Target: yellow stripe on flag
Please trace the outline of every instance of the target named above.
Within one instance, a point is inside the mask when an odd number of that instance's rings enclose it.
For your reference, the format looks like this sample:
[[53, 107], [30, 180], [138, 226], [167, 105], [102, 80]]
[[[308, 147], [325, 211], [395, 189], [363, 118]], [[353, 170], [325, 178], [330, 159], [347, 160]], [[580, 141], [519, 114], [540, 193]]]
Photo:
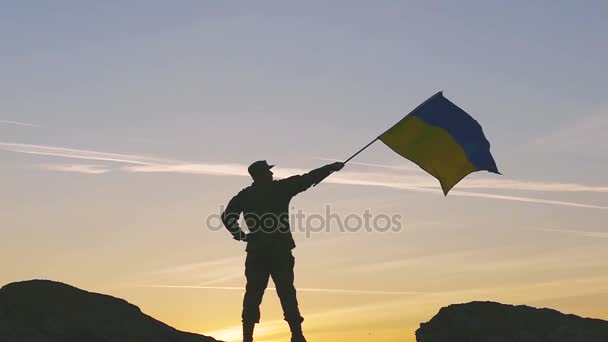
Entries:
[[443, 191], [446, 195], [451, 188], [467, 175], [477, 170], [475, 166], [467, 159], [465, 152], [452, 136], [443, 129], [429, 125], [412, 115], [406, 117], [380, 136], [380, 140], [397, 153], [415, 163], [439, 180]]

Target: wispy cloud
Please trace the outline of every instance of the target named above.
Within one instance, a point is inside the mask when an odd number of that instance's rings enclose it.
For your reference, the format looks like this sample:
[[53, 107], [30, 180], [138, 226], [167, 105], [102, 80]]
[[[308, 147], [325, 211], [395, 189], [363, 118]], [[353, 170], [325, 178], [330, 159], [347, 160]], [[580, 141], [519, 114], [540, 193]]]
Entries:
[[[372, 163], [359, 162], [353, 161], [349, 161], [348, 165], [357, 165], [375, 167], [390, 169], [404, 171], [420, 171], [419, 167], [408, 165], [391, 165]], [[324, 158], [318, 157], [314, 159], [325, 161], [338, 162], [344, 161], [340, 159]]]
[[152, 164], [146, 165], [126, 166], [123, 169], [129, 172], [138, 173], [171, 173], [194, 174], [228, 176], [248, 176], [246, 165], [238, 164], [206, 163], [177, 163], [173, 164]]
[[583, 237], [600, 238], [608, 238], [608, 232], [587, 231], [579, 230], [566, 230], [562, 229], [540, 228], [536, 228], [535, 230], [546, 232], [565, 234], [574, 235]]
[[[393, 174], [343, 171], [326, 179], [324, 183], [381, 187], [421, 192], [431, 193], [442, 195], [436, 180], [427, 175], [413, 176], [400, 176]], [[132, 172], [172, 172], [217, 175], [246, 176], [246, 165], [230, 164], [179, 164], [175, 165], [157, 165], [129, 166], [124, 169]], [[574, 184], [555, 184], [524, 182], [519, 182], [515, 181], [494, 184], [490, 181], [486, 181], [490, 186], [486, 188], [505, 190], [522, 190], [525, 186], [525, 190], [548, 191], [580, 191], [608, 192], [608, 187], [597, 187]], [[454, 190], [450, 192], [450, 196], [473, 197], [542, 204], [598, 209], [608, 209], [608, 207], [597, 205], [522, 196], [514, 196], [488, 193]], [[306, 172], [308, 170], [292, 168], [283, 168], [275, 171], [276, 175], [281, 178]], [[482, 188], [480, 183], [469, 188]], [[508, 187], [509, 183], [517, 186], [512, 188]]]
[[[481, 189], [504, 190], [551, 192], [585, 192], [608, 193], [608, 186], [598, 186], [573, 183], [551, 183], [535, 181], [524, 181], [511, 179], [495, 175], [484, 175], [474, 174], [459, 182], [457, 187], [461, 189]], [[382, 179], [387, 179], [391, 176], [394, 181], [399, 181], [402, 183], [409, 183], [419, 187], [430, 187], [435, 188], [438, 182], [417, 166], [403, 166], [376, 164], [353, 162], [349, 162], [349, 164], [359, 165], [403, 171], [407, 171], [407, 174], [385, 173], [380, 173]], [[322, 160], [335, 161], [337, 160], [326, 158], [316, 158]], [[376, 173], [365, 173], [372, 177]]]
[[605, 210], [608, 209], [608, 206], [595, 205], [591, 204], [587, 204], [575, 202], [563, 201], [529, 197], [519, 196], [514, 196], [494, 194], [473, 192], [458, 191], [449, 192], [450, 194], [458, 196], [484, 198], [493, 199], [531, 203], [564, 206]]
[[[187, 162], [139, 155], [105, 152], [61, 147], [0, 142], [0, 150], [36, 155], [51, 156], [71, 159], [105, 161], [126, 164], [121, 170], [132, 173], [173, 173], [224, 176], [246, 176], [247, 165], [241, 164]], [[472, 197], [574, 207], [601, 209], [608, 209], [606, 206], [523, 196], [515, 196], [480, 192], [464, 191], [461, 189], [511, 190], [523, 190], [545, 192], [596, 192], [603, 193], [608, 192], [608, 187], [587, 185], [571, 183], [550, 183], [512, 180], [499, 178], [470, 178], [458, 184], [458, 189], [450, 192], [450, 196]], [[403, 174], [395, 172], [370, 172], [342, 171], [325, 180], [326, 183], [380, 187], [438, 194], [442, 194], [435, 179], [423, 172]], [[303, 173], [308, 170], [296, 168], [280, 168], [274, 173], [280, 178]]]
[[[409, 291], [393, 291], [371, 290], [343, 289], [317, 288], [297, 288], [298, 292], [308, 292], [327, 293], [336, 294], [359, 295], [417, 295], [422, 294], [425, 292]], [[245, 287], [217, 286], [182, 285], [133, 285], [133, 287], [158, 288], [179, 289], [194, 289], [217, 290], [240, 291], [245, 291]], [[277, 289], [274, 287], [269, 287], [266, 289], [275, 290]]]
[[[437, 184], [433, 187], [429, 186], [424, 183], [369, 180], [372, 179], [383, 179], [372, 177], [350, 177], [347, 175], [337, 175], [327, 179], [326, 182], [331, 183], [357, 185], [373, 186], [407, 190], [411, 191], [433, 193], [440, 195], [443, 193], [437, 188]], [[522, 196], [516, 196], [456, 190], [451, 190], [450, 196], [472, 197], [522, 202], [575, 207], [598, 209], [608, 209], [608, 207], [604, 206], [574, 202], [553, 200], [549, 199], [538, 198]], [[506, 188], [502, 188], [502, 190], [513, 190]]]
[[15, 152], [36, 155], [51, 156], [74, 159], [107, 161], [130, 164], [148, 165], [160, 163], [174, 163], [171, 160], [161, 159], [136, 155], [102, 152], [89, 150], [50, 146], [14, 143], [10, 143], [0, 142], [0, 149]]
[[146, 272], [146, 274], [169, 274], [184, 273], [196, 271], [204, 271], [218, 267], [225, 268], [226, 266], [233, 265], [242, 261], [242, 257], [230, 257], [228, 258], [218, 259], [202, 261], [203, 262], [194, 262], [188, 263], [172, 266], [158, 270]]
[[[242, 257], [228, 257], [230, 258], [219, 259], [200, 262], [187, 263], [169, 267], [159, 270], [141, 273], [133, 283], [136, 285], [126, 285], [130, 287], [159, 288], [176, 289], [196, 289], [215, 290], [238, 291], [244, 292], [245, 288], [241, 286], [213, 286], [210, 284], [216, 284], [231, 280], [244, 278], [242, 271]], [[307, 292], [361, 295], [411, 295], [420, 294], [420, 292], [408, 291], [394, 291], [349, 289], [314, 288], [299, 288], [298, 291]], [[168, 279], [174, 279], [178, 277], [184, 282], [182, 275], [188, 275], [195, 273], [201, 273], [205, 274], [207, 279], [194, 285], [179, 285], [139, 284], [136, 283], [147, 282], [140, 277], [148, 278], [148, 276], [160, 276], [169, 275]], [[271, 290], [275, 290], [275, 287], [267, 287]]]
[[0, 124], [5, 124], [18, 126], [29, 127], [39, 127], [39, 126], [34, 124], [17, 121], [7, 120], [0, 120]]
[[101, 174], [106, 173], [112, 171], [104, 165], [90, 164], [43, 164], [38, 166], [39, 168], [52, 171], [67, 172], [79, 173], [88, 174]]
[[539, 182], [523, 181], [508, 179], [466, 179], [458, 186], [462, 188], [495, 189], [500, 190], [504, 189], [509, 190], [539, 191], [542, 192], [589, 192], [604, 193], [608, 192], [608, 187], [604, 186], [597, 186], [572, 183], [549, 183]]
[[[591, 278], [569, 278], [512, 285], [484, 286], [474, 286], [463, 289], [455, 288], [442, 291], [408, 292], [409, 295], [378, 297], [372, 302], [310, 313], [306, 316], [308, 322], [316, 322], [315, 327], [316, 332], [323, 328], [330, 328], [333, 332], [339, 327], [345, 316], [358, 321], [369, 319], [369, 312], [377, 312], [381, 315], [391, 316], [396, 312], [402, 313], [402, 307], [429, 307], [437, 308], [449, 303], [486, 299], [510, 302], [527, 302], [532, 298], [539, 300], [555, 297], [555, 293], [569, 293], [575, 286], [580, 293], [597, 293], [597, 286], [606, 282], [606, 276], [596, 276]], [[265, 340], [271, 340], [284, 326], [284, 320], [270, 320], [256, 328], [256, 336]], [[204, 333], [228, 341], [240, 341], [242, 331], [240, 324]], [[219, 288], [219, 290], [238, 291], [245, 291], [242, 287]], [[171, 287], [176, 290], [184, 287]], [[427, 316], [427, 312], [422, 312]]]
[[[608, 263], [605, 259], [597, 258], [597, 253], [604, 250], [600, 247], [590, 247], [582, 253], [579, 245], [564, 247], [555, 247], [549, 250], [535, 250], [523, 251], [516, 255], [507, 255], [510, 247], [483, 246], [484, 247], [451, 252], [436, 252], [423, 255], [413, 255], [376, 261], [346, 264], [342, 269], [365, 274], [409, 273], [432, 269], [437, 265], [458, 265], [458, 276], [450, 276], [453, 281], [458, 277], [465, 278], [469, 277], [473, 278], [477, 275], [493, 273], [502, 274], [516, 274], [523, 269], [532, 269], [542, 272], [549, 272], [558, 268], [565, 271], [579, 269], [583, 264], [587, 268], [604, 268]], [[573, 232], [554, 229], [538, 229], [525, 227], [520, 229], [527, 231], [543, 231], [562, 234], [592, 233], [588, 236], [603, 237], [608, 237], [608, 234], [596, 232]], [[516, 281], [521, 284], [535, 280], [531, 279]]]
[[215, 284], [221, 284], [232, 280], [245, 278], [242, 272], [243, 257], [227, 257], [226, 258], [184, 263], [173, 265], [160, 269], [144, 271], [134, 274], [130, 283], [167, 283], [184, 282], [191, 283], [203, 286]]

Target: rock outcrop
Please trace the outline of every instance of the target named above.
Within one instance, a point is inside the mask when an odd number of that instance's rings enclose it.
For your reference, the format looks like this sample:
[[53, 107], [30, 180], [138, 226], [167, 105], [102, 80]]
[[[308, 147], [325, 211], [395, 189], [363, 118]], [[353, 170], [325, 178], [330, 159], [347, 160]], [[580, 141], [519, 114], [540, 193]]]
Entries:
[[142, 313], [138, 307], [120, 299], [105, 295], [87, 292], [65, 284], [46, 280], [33, 280], [8, 284], [0, 289], [0, 341], [5, 342], [215, 342], [213, 338], [195, 334], [179, 331]]
[[582, 342], [608, 342], [608, 321], [596, 319], [584, 318], [569, 314], [563, 314], [553, 309], [539, 309], [526, 306], [516, 306], [490, 302], [473, 302], [465, 304], [457, 304], [442, 308], [437, 315], [428, 322], [422, 324], [416, 332], [417, 342]]

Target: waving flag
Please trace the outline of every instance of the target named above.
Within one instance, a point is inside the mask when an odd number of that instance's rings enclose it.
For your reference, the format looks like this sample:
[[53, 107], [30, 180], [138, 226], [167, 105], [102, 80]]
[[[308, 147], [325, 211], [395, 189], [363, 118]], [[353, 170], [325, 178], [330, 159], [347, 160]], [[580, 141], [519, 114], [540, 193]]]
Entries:
[[442, 92], [438, 92], [416, 108], [409, 114], [384, 133], [379, 136], [380, 140], [397, 153], [415, 163], [428, 173], [438, 179], [445, 194], [464, 177], [473, 172], [483, 170], [499, 174], [496, 164], [490, 152], [490, 145], [483, 133], [482, 128], [479, 123], [463, 110], [444, 97]]

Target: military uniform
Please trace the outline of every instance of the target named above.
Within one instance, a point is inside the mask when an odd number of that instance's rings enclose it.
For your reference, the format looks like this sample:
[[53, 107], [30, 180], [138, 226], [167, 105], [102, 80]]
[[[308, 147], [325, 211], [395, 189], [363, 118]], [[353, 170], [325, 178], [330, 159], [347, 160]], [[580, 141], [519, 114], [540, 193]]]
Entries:
[[[289, 205], [292, 197], [318, 183], [336, 169], [330, 164], [302, 175], [293, 176], [285, 179], [262, 182], [256, 181], [233, 197], [222, 214], [222, 220], [229, 231], [238, 241], [246, 236], [247, 241], [245, 271], [247, 282], [243, 306], [242, 319], [244, 324], [259, 323], [260, 313], [259, 307], [270, 277], [273, 279], [284, 313], [284, 318], [292, 327], [299, 326], [303, 319], [299, 311], [294, 284], [294, 270], [295, 260], [291, 250], [296, 246], [291, 232], [289, 218]], [[245, 235], [238, 223], [241, 212], [250, 233]]]

